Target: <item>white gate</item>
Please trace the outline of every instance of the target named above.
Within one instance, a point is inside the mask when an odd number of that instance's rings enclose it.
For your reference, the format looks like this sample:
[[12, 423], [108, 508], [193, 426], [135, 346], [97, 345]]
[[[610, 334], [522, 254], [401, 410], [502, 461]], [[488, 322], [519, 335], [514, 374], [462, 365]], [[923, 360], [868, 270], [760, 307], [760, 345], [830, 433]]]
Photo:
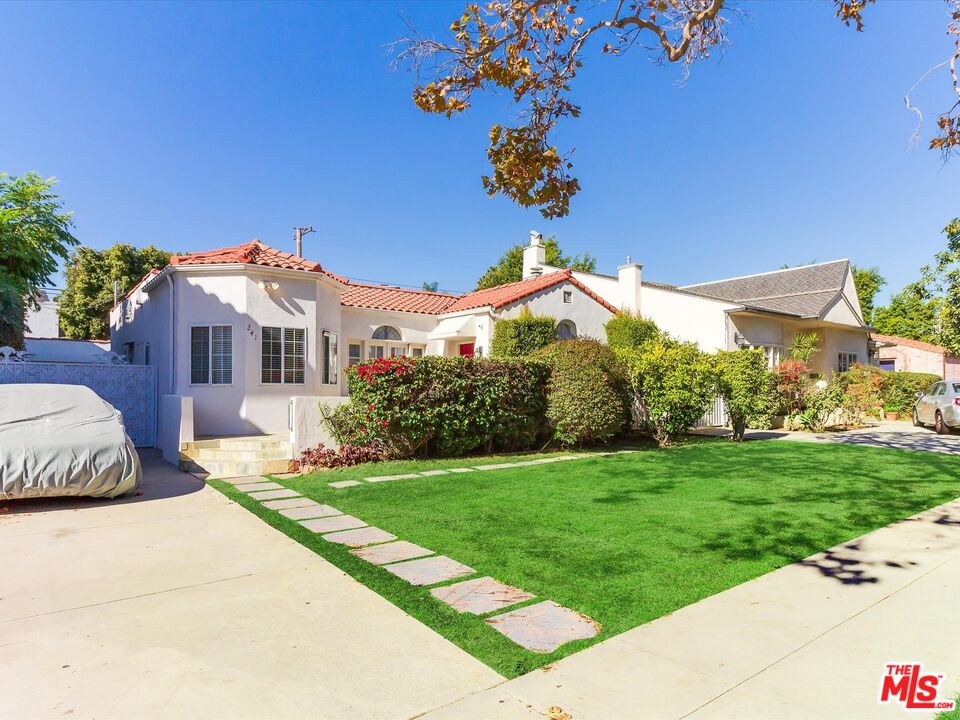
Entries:
[[724, 401], [721, 397], [717, 397], [712, 402], [704, 414], [694, 425], [694, 427], [719, 427], [727, 425], [727, 413]]
[[151, 366], [118, 364], [5, 361], [0, 355], [0, 384], [25, 383], [44, 383], [82, 385], [90, 388], [121, 413], [126, 431], [137, 447], [153, 447], [156, 442], [157, 416], [157, 368]]

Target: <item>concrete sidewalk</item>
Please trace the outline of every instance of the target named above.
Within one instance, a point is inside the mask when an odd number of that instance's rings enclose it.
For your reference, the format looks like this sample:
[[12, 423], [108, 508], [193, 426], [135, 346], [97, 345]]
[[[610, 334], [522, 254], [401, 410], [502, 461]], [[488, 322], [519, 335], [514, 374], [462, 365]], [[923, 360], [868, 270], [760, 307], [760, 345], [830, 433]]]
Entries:
[[767, 720], [778, 718], [827, 718], [930, 717], [935, 713], [905, 712], [900, 706], [877, 703], [885, 663], [922, 662], [926, 671], [944, 675], [945, 699], [952, 699], [960, 685], [960, 499], [875, 532], [706, 599], [541, 669], [425, 715], [432, 720], [460, 718], [543, 718], [551, 706], [557, 706], [577, 720], [627, 718], [729, 718]]
[[503, 678], [344, 573], [205, 485], [163, 463], [156, 452], [142, 453], [146, 481], [143, 496], [115, 501], [47, 501], [13, 504], [13, 512], [0, 513], [0, 718], [282, 718], [406, 718], [501, 682]]

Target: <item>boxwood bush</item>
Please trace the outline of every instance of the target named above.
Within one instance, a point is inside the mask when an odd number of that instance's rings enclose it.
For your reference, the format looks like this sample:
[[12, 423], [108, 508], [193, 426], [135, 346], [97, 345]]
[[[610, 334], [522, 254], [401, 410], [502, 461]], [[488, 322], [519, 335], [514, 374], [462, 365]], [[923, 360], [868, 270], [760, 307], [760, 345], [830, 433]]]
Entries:
[[610, 440], [626, 429], [630, 416], [630, 383], [625, 366], [610, 348], [594, 340], [581, 339], [554, 342], [534, 354], [534, 358], [544, 361], [551, 369], [548, 387], [546, 417], [555, 441], [565, 446], [579, 446], [593, 442]]
[[409, 457], [415, 455], [456, 455], [474, 451], [516, 450], [530, 448], [545, 435], [546, 388], [549, 371], [544, 363], [521, 360], [502, 360], [478, 358], [425, 356], [416, 358], [380, 358], [352, 366], [345, 372], [352, 400], [327, 416], [327, 423], [339, 442], [380, 447], [386, 457]]
[[526, 306], [517, 318], [498, 320], [495, 325], [491, 346], [491, 356], [497, 358], [515, 358], [528, 356], [556, 340], [556, 322], [554, 318], [543, 316], [533, 316]]
[[623, 310], [607, 321], [604, 327], [608, 346], [614, 350], [636, 349], [648, 342], [657, 339], [661, 334], [659, 328], [653, 320], [645, 318], [638, 314]]

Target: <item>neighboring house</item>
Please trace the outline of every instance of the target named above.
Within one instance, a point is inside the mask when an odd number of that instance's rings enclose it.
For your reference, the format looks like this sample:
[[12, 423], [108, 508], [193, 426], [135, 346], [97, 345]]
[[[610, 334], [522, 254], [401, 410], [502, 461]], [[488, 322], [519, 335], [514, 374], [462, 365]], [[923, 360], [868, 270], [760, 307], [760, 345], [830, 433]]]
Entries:
[[24, 358], [31, 361], [80, 363], [93, 362], [109, 362], [111, 340], [76, 340], [60, 337], [58, 310], [58, 302], [45, 291], [41, 289], [37, 295], [38, 309], [28, 307], [25, 320], [28, 329], [24, 336]]
[[533, 232], [523, 258], [522, 281], [460, 295], [354, 282], [327, 270], [318, 263], [274, 249], [256, 240], [239, 246], [175, 257], [167, 267], [149, 272], [110, 312], [112, 349], [135, 363], [158, 365], [160, 394], [192, 399], [192, 423], [195, 434], [220, 436], [285, 432], [299, 424], [293, 398], [338, 398], [347, 393], [342, 368], [365, 359], [404, 355], [487, 355], [496, 321], [518, 315], [523, 309], [558, 320], [558, 337], [605, 337], [604, 325], [621, 307], [653, 318], [661, 328], [682, 339], [696, 342], [705, 350], [741, 347], [763, 347], [774, 364], [798, 331], [818, 331], [823, 337], [823, 351], [814, 357], [813, 370], [828, 372], [868, 360], [867, 337], [847, 260], [681, 288], [642, 280], [642, 265], [628, 262], [613, 276], [547, 266], [541, 235]]
[[58, 312], [58, 304], [56, 299], [52, 299], [46, 291], [39, 290], [36, 297], [38, 308], [28, 306], [25, 318], [27, 330], [24, 334], [25, 338], [37, 337], [42, 338], [58, 338], [60, 334]]
[[878, 349], [879, 367], [889, 371], [904, 371], [935, 374], [946, 380], [960, 380], [960, 359], [943, 346], [896, 336], [874, 334], [870, 338]]

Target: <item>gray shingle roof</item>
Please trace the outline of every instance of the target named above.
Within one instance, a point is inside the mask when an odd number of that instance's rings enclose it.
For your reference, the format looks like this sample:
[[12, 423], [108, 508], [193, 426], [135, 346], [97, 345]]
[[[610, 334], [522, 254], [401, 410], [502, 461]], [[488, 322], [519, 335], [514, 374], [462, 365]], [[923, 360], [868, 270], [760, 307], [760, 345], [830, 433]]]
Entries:
[[751, 309], [803, 317], [819, 317], [842, 291], [849, 265], [846, 259], [755, 275], [682, 287], [678, 289], [707, 297], [737, 303]]

